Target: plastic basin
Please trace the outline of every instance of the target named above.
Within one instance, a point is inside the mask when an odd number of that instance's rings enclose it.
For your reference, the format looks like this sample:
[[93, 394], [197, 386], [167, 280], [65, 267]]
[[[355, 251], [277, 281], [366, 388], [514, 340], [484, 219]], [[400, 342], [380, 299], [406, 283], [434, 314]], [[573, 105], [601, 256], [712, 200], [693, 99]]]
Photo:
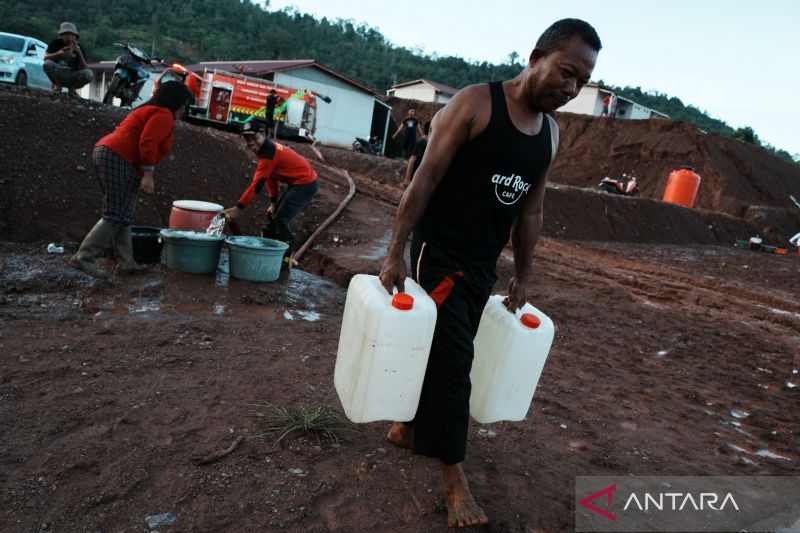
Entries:
[[166, 266], [171, 269], [192, 274], [207, 274], [216, 272], [219, 260], [223, 237], [215, 237], [207, 235], [203, 232], [182, 230], [162, 229], [160, 234], [164, 242], [164, 254]]
[[288, 248], [288, 244], [280, 241], [265, 238], [246, 236], [233, 236], [225, 240], [229, 247], [230, 275], [239, 279], [258, 282], [268, 282], [277, 280], [280, 274], [283, 255]]
[[160, 237], [161, 228], [137, 226], [131, 226], [131, 232], [134, 260], [140, 264], [151, 264], [160, 262], [163, 243]]
[[173, 202], [172, 208], [169, 219], [169, 228], [180, 230], [192, 230], [205, 231], [216, 214], [224, 210], [223, 206], [215, 203], [192, 200], [179, 200]]

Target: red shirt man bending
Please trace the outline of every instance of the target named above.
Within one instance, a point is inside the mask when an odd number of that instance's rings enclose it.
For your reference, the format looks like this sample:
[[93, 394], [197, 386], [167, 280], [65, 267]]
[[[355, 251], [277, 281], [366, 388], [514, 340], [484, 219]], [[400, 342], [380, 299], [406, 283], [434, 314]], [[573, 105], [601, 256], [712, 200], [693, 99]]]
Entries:
[[[242, 134], [246, 141], [248, 147], [258, 158], [258, 165], [251, 183], [241, 196], [236, 206], [224, 211], [230, 219], [236, 219], [244, 208], [266, 187], [270, 202], [267, 212], [268, 221], [262, 230], [262, 236], [279, 240], [287, 243], [289, 247], [284, 257], [284, 268], [289, 268], [294, 247], [294, 237], [290, 227], [290, 221], [308, 205], [319, 190], [319, 181], [316, 173], [307, 160], [288, 147], [277, 143], [267, 137], [250, 123], [245, 123]], [[285, 192], [279, 196], [279, 182], [289, 185]]]

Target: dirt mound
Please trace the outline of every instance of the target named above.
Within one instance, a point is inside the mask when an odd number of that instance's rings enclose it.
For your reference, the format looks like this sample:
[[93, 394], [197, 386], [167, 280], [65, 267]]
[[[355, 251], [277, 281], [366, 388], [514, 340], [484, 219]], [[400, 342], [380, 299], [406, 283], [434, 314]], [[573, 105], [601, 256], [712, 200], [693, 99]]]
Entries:
[[756, 146], [716, 134], [705, 134], [689, 123], [656, 119], [648, 120], [620, 120], [589, 117], [567, 113], [558, 113], [556, 117], [561, 129], [561, 149], [551, 174], [552, 181], [580, 187], [595, 187], [604, 176], [615, 176], [631, 171], [638, 177], [643, 197], [661, 199], [670, 172], [684, 164], [692, 165], [702, 178], [695, 207], [742, 216], [750, 206], [767, 206], [787, 209], [794, 207], [788, 196], [800, 197], [800, 165], [783, 160]]
[[[565, 114], [558, 117], [563, 129], [562, 150], [551, 175], [552, 181], [576, 187], [552, 186], [547, 193], [544, 235], [569, 239], [665, 243], [726, 243], [760, 233], [772, 244], [785, 245], [786, 239], [800, 230], [800, 211], [786, 202], [797, 167], [736, 141], [700, 134], [684, 123], [661, 121], [624, 121], [595, 119]], [[8, 240], [79, 240], [100, 214], [100, 198], [91, 162], [92, 145], [126, 116], [120, 109], [27, 89], [1, 88], [0, 93], [4, 114], [0, 137], [0, 158], [5, 163], [0, 183], [0, 238]], [[207, 200], [230, 207], [250, 181], [255, 162], [235, 135], [181, 122], [177, 124], [173, 151], [159, 166], [156, 176], [156, 195], [140, 196], [136, 214], [136, 224], [166, 227], [172, 202], [179, 199]], [[406, 161], [354, 153], [349, 150], [319, 147], [330, 166], [319, 163], [310, 145], [288, 143], [313, 163], [323, 182], [322, 193], [297, 221], [300, 240], [314, 230], [346, 193], [347, 184], [334, 171], [344, 167], [358, 180], [359, 194], [396, 205], [402, 193], [400, 186]], [[686, 161], [695, 165], [703, 176], [698, 204], [708, 210], [691, 210], [649, 199], [636, 200], [602, 194], [593, 189], [598, 176], [614, 172], [607, 161], [615, 160], [621, 169], [670, 168]], [[254, 235], [262, 223], [264, 202], [259, 202], [246, 211], [242, 221], [243, 231]], [[770, 186], [757, 189], [743, 175], [760, 167], [770, 171]], [[641, 175], [644, 197], [658, 198], [663, 187]], [[404, 102], [405, 107], [414, 106], [425, 121], [441, 106]], [[737, 162], [722, 154], [749, 154], [750, 160]], [[712, 155], [705, 159], [698, 155], [701, 151]], [[735, 217], [723, 214], [737, 212]]]
[[[0, 90], [4, 113], [0, 137], [0, 159], [5, 164], [0, 186], [0, 238], [17, 241], [44, 240], [80, 240], [100, 215], [101, 197], [94, 175], [91, 154], [94, 143], [112, 130], [125, 117], [126, 111], [84, 100], [78, 101], [34, 90], [13, 88]], [[153, 196], [139, 195], [135, 218], [137, 224], [160, 227], [167, 227], [172, 202], [181, 198], [214, 202], [230, 208], [252, 179], [255, 163], [236, 135], [182, 122], [176, 123], [173, 150], [158, 166], [155, 177], [156, 191]], [[256, 234], [267, 202], [261, 200], [246, 210], [242, 220], [243, 231]]]

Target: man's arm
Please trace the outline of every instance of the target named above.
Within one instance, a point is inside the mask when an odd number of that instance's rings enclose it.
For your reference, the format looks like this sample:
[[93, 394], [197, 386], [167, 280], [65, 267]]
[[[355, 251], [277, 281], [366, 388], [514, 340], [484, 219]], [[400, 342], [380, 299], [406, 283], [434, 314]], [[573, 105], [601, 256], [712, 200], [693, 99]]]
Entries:
[[444, 175], [458, 149], [485, 128], [490, 114], [490, 106], [480, 104], [489, 99], [488, 86], [484, 85], [469, 86], [461, 91], [443, 108], [434, 117], [425, 157], [401, 200], [393, 226], [393, 232], [388, 249], [388, 253], [379, 277], [384, 288], [391, 294], [393, 285], [397, 286], [399, 291], [404, 291], [404, 281], [408, 271], [403, 256], [408, 236], [421, 217]]
[[401, 120], [401, 122], [394, 134], [392, 135], [392, 139], [395, 139], [403, 129], [403, 123]]
[[230, 219], [236, 219], [244, 208], [248, 206], [263, 189], [268, 186], [268, 182], [272, 175], [275, 166], [274, 159], [259, 159], [259, 163], [249, 186], [243, 193], [235, 206], [224, 211]]
[[54, 61], [58, 61], [67, 58], [71, 51], [68, 46], [63, 46], [59, 49], [55, 41], [49, 44], [44, 57], [45, 60]]
[[528, 284], [532, 278], [534, 250], [541, 232], [543, 221], [543, 203], [546, 186], [547, 172], [538, 182], [532, 194], [526, 198], [521, 211], [512, 227], [511, 238], [514, 260], [514, 275], [510, 280], [508, 286], [508, 295], [504, 302], [508, 309], [513, 312], [520, 308], [526, 303], [527, 297], [526, 292]]

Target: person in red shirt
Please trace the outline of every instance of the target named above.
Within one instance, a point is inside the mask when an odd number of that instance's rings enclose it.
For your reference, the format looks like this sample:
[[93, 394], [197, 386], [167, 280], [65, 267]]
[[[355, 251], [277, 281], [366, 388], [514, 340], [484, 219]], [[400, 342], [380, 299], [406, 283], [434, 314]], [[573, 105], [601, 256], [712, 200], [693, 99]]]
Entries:
[[154, 170], [157, 163], [168, 154], [172, 146], [174, 120], [179, 117], [185, 107], [194, 100], [187, 86], [173, 80], [160, 85], [151, 99], [130, 113], [114, 131], [97, 142], [93, 152], [93, 161], [97, 178], [104, 195], [103, 200], [102, 217], [85, 237], [78, 251], [68, 259], [68, 264], [94, 277], [107, 277], [108, 273], [101, 269], [96, 262], [108, 245], [112, 244], [120, 273], [130, 273], [144, 269], [133, 260], [130, 224], [134, 213], [138, 192], [152, 194], [154, 190]]
[[[258, 157], [258, 165], [251, 183], [241, 196], [236, 206], [225, 210], [226, 216], [229, 220], [236, 219], [244, 208], [266, 187], [270, 202], [267, 212], [268, 221], [262, 232], [262, 237], [274, 238], [290, 245], [283, 259], [283, 268], [291, 268], [294, 245], [294, 238], [290, 225], [291, 220], [307, 207], [319, 190], [319, 181], [315, 172], [308, 161], [291, 149], [270, 139], [255, 125], [249, 122], [244, 124], [242, 134], [249, 148]], [[279, 196], [279, 183], [288, 184], [286, 191]]]

